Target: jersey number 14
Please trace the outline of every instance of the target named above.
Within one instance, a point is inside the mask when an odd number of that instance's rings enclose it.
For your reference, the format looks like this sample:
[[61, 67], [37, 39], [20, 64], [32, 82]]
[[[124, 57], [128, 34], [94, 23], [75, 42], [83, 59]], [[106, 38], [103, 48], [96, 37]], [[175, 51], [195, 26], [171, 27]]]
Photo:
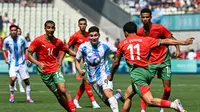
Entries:
[[140, 45], [138, 44], [137, 43], [134, 47], [133, 44], [129, 44], [129, 47], [128, 45], [127, 50], [131, 51], [130, 52], [130, 56], [131, 60], [134, 60], [134, 49], [136, 49], [136, 53], [137, 57], [136, 56], [137, 60], [140, 60]]

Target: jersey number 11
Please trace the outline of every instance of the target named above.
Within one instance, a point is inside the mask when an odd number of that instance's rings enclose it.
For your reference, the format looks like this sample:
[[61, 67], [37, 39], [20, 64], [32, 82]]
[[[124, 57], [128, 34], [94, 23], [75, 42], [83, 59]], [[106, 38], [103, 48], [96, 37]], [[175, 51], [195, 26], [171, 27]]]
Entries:
[[138, 44], [137, 43], [134, 47], [133, 44], [129, 44], [129, 46], [127, 48], [128, 51], [129, 49], [130, 53], [131, 60], [134, 60], [134, 49], [136, 49], [137, 60], [140, 60], [140, 45]]

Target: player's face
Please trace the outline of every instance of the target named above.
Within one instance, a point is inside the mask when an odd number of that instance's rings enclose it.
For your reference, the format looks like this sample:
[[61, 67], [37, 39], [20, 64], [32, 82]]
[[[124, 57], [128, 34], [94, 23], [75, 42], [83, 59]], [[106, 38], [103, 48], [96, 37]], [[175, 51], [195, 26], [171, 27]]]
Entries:
[[16, 27], [12, 27], [10, 30], [10, 35], [13, 37], [17, 37], [17, 32], [18, 32]]
[[21, 33], [21, 29], [18, 29], [17, 32], [18, 35], [21, 35], [22, 31]]
[[141, 22], [142, 20], [143, 24], [147, 24], [151, 21], [151, 17], [150, 13], [142, 13], [140, 17], [141, 17]]
[[80, 21], [78, 25], [81, 31], [85, 31], [87, 26], [87, 25], [86, 21]]
[[97, 45], [98, 43], [100, 34], [97, 32], [90, 32], [89, 35], [90, 41], [92, 45]]
[[54, 36], [55, 26], [54, 24], [46, 24], [45, 31], [47, 36], [50, 37]]

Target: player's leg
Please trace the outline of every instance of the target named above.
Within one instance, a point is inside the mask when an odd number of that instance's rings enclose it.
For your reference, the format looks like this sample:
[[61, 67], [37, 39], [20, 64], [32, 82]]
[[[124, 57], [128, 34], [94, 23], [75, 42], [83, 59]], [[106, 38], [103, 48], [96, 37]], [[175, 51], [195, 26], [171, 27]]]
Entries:
[[89, 98], [92, 104], [93, 108], [100, 108], [100, 107], [97, 103], [94, 97], [92, 89], [90, 84], [87, 78], [84, 78], [83, 80], [84, 82], [85, 90], [87, 94], [87, 95]]
[[132, 88], [132, 85], [129, 85], [124, 94], [124, 99], [125, 99], [123, 107], [122, 112], [129, 112], [132, 104], [132, 98], [135, 94]]
[[17, 76], [15, 75], [19, 73], [13, 68], [10, 68], [9, 70], [10, 80], [9, 84], [10, 94], [9, 102], [12, 103], [14, 103], [14, 83], [17, 77]]
[[19, 71], [19, 75], [20, 79], [22, 79], [24, 81], [26, 90], [26, 96], [27, 100], [25, 100], [29, 103], [34, 103], [34, 102], [31, 98], [31, 94], [30, 96], [31, 92], [31, 87], [29, 79], [30, 78], [29, 75], [26, 65], [24, 64], [25, 65], [20, 65]]
[[66, 87], [65, 82], [65, 80], [62, 73], [60, 71], [53, 74], [53, 79], [54, 81], [57, 85], [57, 93], [58, 97], [56, 98], [60, 101], [58, 102], [61, 103], [66, 110], [70, 112], [76, 112], [76, 110], [75, 106], [73, 102], [73, 100], [69, 92]]
[[17, 76], [17, 80], [19, 87], [19, 91], [21, 92], [25, 92], [24, 88], [22, 84], [22, 80], [19, 74]]
[[79, 104], [78, 102], [80, 98], [83, 94], [85, 90], [85, 87], [83, 79], [79, 87], [74, 100], [74, 105], [75, 103], [76, 108], [82, 108]]
[[17, 84], [17, 77], [14, 83], [14, 90], [17, 91], [17, 86], [16, 88]]

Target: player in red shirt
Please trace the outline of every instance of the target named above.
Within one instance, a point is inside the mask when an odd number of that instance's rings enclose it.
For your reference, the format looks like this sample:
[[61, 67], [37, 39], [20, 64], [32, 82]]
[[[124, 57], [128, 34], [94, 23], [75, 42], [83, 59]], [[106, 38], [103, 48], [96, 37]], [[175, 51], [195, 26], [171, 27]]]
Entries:
[[[61, 40], [55, 37], [54, 38], [55, 24], [53, 21], [49, 20], [47, 21], [46, 21], [44, 25], [45, 29], [45, 34], [38, 37], [34, 39], [34, 40], [29, 47], [28, 59], [32, 62], [39, 66], [37, 67], [38, 71], [41, 76], [41, 78], [46, 85], [54, 94], [57, 98], [60, 105], [64, 107], [68, 112], [76, 112], [76, 109], [71, 96], [68, 90], [66, 89], [65, 80], [62, 74], [58, 70], [59, 65], [58, 62], [57, 58], [59, 51], [63, 51], [68, 53], [73, 56], [76, 56], [76, 53], [68, 48]], [[32, 53], [33, 53], [36, 52], [37, 56], [37, 61], [34, 57], [33, 59]]]
[[148, 63], [147, 59], [150, 49], [161, 45], [162, 44], [167, 44], [176, 45], [174, 44], [187, 45], [192, 44], [193, 40], [193, 38], [188, 38], [187, 40], [183, 40], [163, 39], [157, 39], [150, 37], [144, 37], [138, 36], [136, 35], [137, 29], [137, 28], [136, 24], [132, 22], [127, 22], [123, 27], [124, 32], [126, 39], [122, 40], [119, 44], [116, 54], [116, 58], [113, 63], [111, 73], [108, 77], [108, 80], [112, 81], [114, 74], [116, 71], [120, 63], [121, 57], [124, 57], [128, 65], [129, 69], [129, 73], [131, 77], [131, 80], [132, 88], [127, 89], [125, 93], [125, 100], [123, 110], [122, 112], [127, 112], [130, 110], [131, 104], [131, 100], [134, 95], [137, 94], [148, 104], [150, 105], [168, 108], [172, 108], [176, 110], [181, 112], [185, 112], [179, 100], [178, 99], [173, 102], [166, 100], [165, 100], [158, 98], [153, 98], [153, 97], [150, 91], [150, 87], [149, 85], [153, 77], [148, 70]]
[[[171, 58], [169, 50], [168, 45], [162, 45], [158, 47], [156, 47], [153, 49], [151, 51], [149, 59], [149, 70], [152, 75], [157, 75], [158, 77], [158, 78], [162, 79], [164, 89], [164, 93], [163, 94], [162, 99], [168, 100], [170, 96], [171, 88], [171, 69], [170, 71], [171, 65]], [[168, 38], [177, 40], [173, 37], [172, 33], [163, 26], [159, 24], [157, 24], [151, 23], [152, 13], [151, 15], [151, 10], [147, 8], [143, 8], [145, 9], [142, 9], [140, 15], [142, 23], [143, 21], [144, 26], [140, 28], [137, 32], [138, 35], [141, 36], [149, 36], [158, 39], [164, 39]], [[146, 107], [145, 103], [141, 100], [141, 112], [145, 112], [146, 108]], [[180, 49], [178, 45], [176, 45], [176, 57], [179, 57], [181, 54]], [[160, 112], [164, 112], [163, 107], [162, 109], [161, 107]]]
[[[71, 49], [75, 47], [75, 50], [78, 51], [79, 46], [83, 43], [89, 41], [88, 32], [86, 32], [87, 22], [88, 21], [84, 18], [80, 18], [78, 21], [78, 25], [80, 29], [80, 30], [73, 34], [70, 38], [68, 44], [69, 48]], [[83, 108], [79, 105], [78, 101], [83, 94], [85, 90], [87, 94], [91, 102], [92, 102], [93, 108], [100, 108], [100, 107], [95, 100], [95, 98], [94, 98], [90, 83], [89, 82], [86, 76], [83, 79], [81, 75], [77, 75], [77, 79], [80, 80], [82, 80], [82, 82], [77, 92], [76, 96], [74, 100], [74, 105], [75, 103], [76, 108]], [[60, 58], [60, 63], [62, 63], [62, 59], [64, 58]], [[63, 57], [62, 55], [61, 57]]]

